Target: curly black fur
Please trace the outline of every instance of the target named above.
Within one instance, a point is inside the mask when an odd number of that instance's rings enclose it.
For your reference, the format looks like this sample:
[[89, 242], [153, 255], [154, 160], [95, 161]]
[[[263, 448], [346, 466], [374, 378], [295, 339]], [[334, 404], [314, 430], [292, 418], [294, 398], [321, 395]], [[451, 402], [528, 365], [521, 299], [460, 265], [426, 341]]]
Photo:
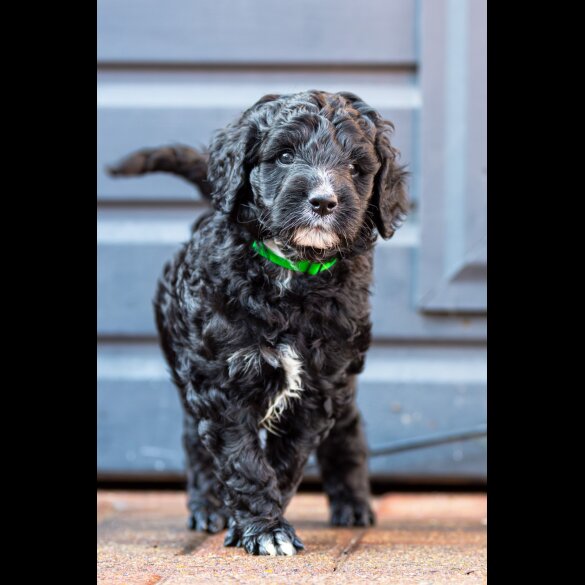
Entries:
[[[368, 500], [367, 449], [355, 400], [356, 376], [362, 369], [371, 336], [369, 293], [372, 277], [372, 248], [378, 234], [389, 239], [407, 210], [403, 171], [396, 163], [397, 151], [389, 144], [393, 126], [354, 94], [310, 91], [292, 95], [266, 95], [232, 124], [217, 133], [210, 146], [207, 179], [199, 163], [208, 156], [188, 149], [198, 168], [184, 164], [183, 147], [153, 157], [154, 151], [143, 151], [113, 170], [117, 174], [138, 174], [152, 170], [175, 172], [199, 185], [206, 184], [215, 209], [195, 223], [191, 238], [164, 270], [155, 299], [156, 317], [162, 347], [185, 410], [184, 443], [188, 458], [188, 489], [192, 528], [215, 532], [227, 525], [226, 546], [241, 546], [253, 554], [292, 554], [304, 547], [282, 514], [298, 486], [309, 454], [316, 449], [334, 525], [368, 525], [375, 521]], [[330, 269], [315, 275], [291, 272], [253, 253], [252, 240], [272, 241], [288, 259], [322, 261], [336, 255], [338, 262]], [[324, 192], [338, 204], [326, 218], [315, 213], [308, 201], [309, 195]], [[268, 429], [264, 446], [259, 431], [261, 425]], [[289, 396], [279, 403], [283, 390], [288, 388]]]
[[116, 165], [106, 168], [109, 174], [116, 177], [140, 175], [155, 172], [165, 172], [175, 174], [180, 176], [197, 186], [205, 197], [211, 194], [211, 185], [207, 180], [208, 154], [199, 152], [191, 147], [179, 145], [170, 146], [152, 149], [143, 149], [132, 154]]

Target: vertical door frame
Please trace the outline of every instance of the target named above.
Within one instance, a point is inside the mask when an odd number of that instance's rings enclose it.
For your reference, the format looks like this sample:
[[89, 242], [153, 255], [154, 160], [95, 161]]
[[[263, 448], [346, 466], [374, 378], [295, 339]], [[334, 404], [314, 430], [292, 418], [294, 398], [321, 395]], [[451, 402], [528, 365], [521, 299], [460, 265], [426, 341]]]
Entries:
[[488, 0], [423, 0], [421, 4], [421, 71], [422, 105], [419, 142], [421, 149], [421, 241], [416, 292], [417, 306], [424, 312], [485, 313], [487, 308], [487, 161], [486, 146], [487, 124], [487, 57], [486, 53], [487, 35], [486, 12]]

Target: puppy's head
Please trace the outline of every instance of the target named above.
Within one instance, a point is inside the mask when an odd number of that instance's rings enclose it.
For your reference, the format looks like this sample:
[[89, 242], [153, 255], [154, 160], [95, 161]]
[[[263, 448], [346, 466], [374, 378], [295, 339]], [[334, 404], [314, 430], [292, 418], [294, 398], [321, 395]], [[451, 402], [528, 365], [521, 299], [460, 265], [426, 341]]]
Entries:
[[332, 94], [316, 90], [286, 96], [267, 95], [245, 112], [238, 121], [217, 133], [211, 145], [208, 177], [213, 186], [212, 198], [216, 207], [241, 222], [250, 225], [262, 239], [273, 238], [284, 247], [289, 256], [319, 261], [336, 253], [342, 254], [370, 245], [375, 238], [375, 229], [385, 240], [391, 237], [408, 209], [404, 183], [405, 173], [396, 163], [397, 151], [389, 144], [393, 125], [351, 92]]

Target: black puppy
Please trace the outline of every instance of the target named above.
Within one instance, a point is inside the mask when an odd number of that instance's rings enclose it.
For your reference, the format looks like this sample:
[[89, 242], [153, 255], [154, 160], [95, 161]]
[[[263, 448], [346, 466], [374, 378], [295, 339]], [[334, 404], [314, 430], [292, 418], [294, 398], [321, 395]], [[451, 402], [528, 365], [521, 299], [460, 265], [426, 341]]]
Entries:
[[334, 525], [369, 525], [375, 520], [369, 503], [366, 445], [355, 400], [356, 376], [363, 368], [371, 334], [369, 291], [372, 278], [372, 248], [378, 234], [390, 239], [407, 210], [403, 172], [396, 162], [397, 152], [389, 143], [393, 126], [354, 94], [309, 91], [292, 95], [266, 95], [235, 122], [217, 133], [207, 155], [183, 146], [140, 151], [109, 171], [115, 175], [132, 175], [159, 170], [179, 174], [198, 185], [216, 208], [195, 222], [190, 240], [165, 268], [155, 300], [156, 318], [162, 347], [181, 396], [185, 414], [184, 443], [188, 458], [188, 489], [192, 528], [216, 532], [228, 524], [225, 546], [242, 546], [251, 554], [291, 555], [304, 547], [283, 514], [300, 481], [309, 453], [316, 448]]

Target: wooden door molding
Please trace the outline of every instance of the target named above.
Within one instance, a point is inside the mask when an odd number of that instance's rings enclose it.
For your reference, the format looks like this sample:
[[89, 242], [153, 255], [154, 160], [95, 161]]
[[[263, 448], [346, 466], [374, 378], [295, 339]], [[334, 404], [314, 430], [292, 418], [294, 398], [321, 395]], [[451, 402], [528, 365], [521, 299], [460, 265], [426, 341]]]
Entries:
[[485, 313], [487, 308], [487, 156], [486, 151], [487, 113], [486, 0], [426, 0], [422, 4], [421, 55], [421, 82], [423, 103], [420, 128], [422, 184], [421, 195], [421, 245], [418, 270], [417, 300], [418, 308], [425, 312]]

